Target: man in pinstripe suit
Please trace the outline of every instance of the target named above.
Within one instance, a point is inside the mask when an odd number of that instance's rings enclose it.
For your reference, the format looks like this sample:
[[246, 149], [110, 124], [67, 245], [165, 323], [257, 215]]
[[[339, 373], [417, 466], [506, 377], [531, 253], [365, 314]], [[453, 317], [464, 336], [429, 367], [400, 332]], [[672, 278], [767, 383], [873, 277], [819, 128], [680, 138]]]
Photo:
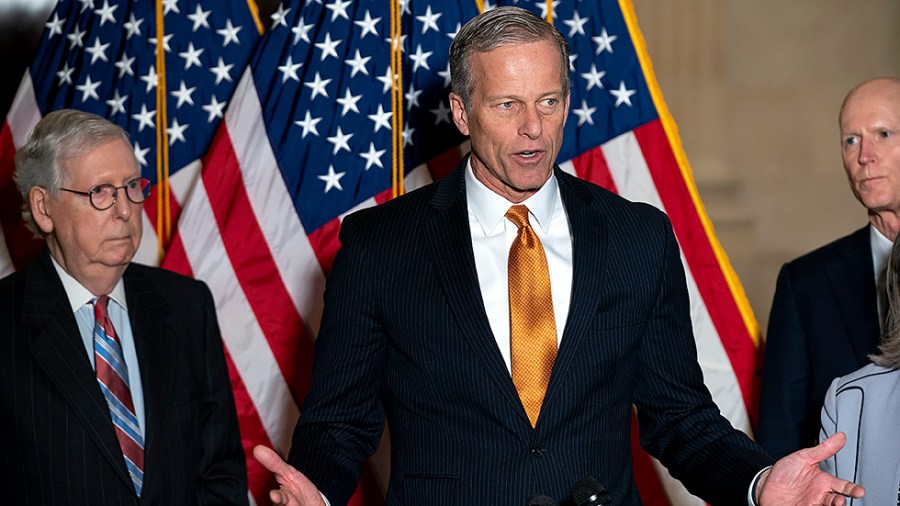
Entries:
[[[631, 469], [629, 435], [632, 406], [637, 406], [643, 445], [695, 493], [713, 504], [842, 504], [842, 493], [860, 495], [861, 488], [818, 471], [817, 463], [838, 450], [841, 437], [769, 467], [770, 457], [720, 415], [702, 381], [691, 330], [687, 295], [678, 247], [666, 216], [649, 205], [632, 203], [555, 168], [568, 109], [568, 46], [563, 36], [537, 16], [517, 8], [496, 8], [465, 25], [451, 45], [451, 108], [456, 126], [471, 139], [471, 153], [456, 170], [441, 181], [380, 206], [351, 215], [342, 223], [341, 248], [328, 283], [321, 331], [317, 341], [313, 381], [294, 434], [288, 466], [270, 450], [258, 446], [254, 455], [277, 476], [280, 488], [270, 494], [276, 504], [345, 504], [355, 489], [363, 459], [375, 451], [386, 417], [391, 428], [392, 461], [387, 505], [441, 505], [472, 504], [520, 506], [537, 493], [565, 502], [575, 481], [591, 475], [607, 486], [614, 504], [640, 504]], [[507, 254], [518, 230], [504, 215], [514, 204], [524, 204], [547, 257], [558, 350], [537, 420], [530, 421], [510, 374], [510, 306], [506, 291]]]
[[[81, 111], [63, 110], [48, 114], [39, 122], [27, 143], [16, 154], [16, 181], [26, 202], [25, 219], [46, 241], [47, 247], [33, 263], [0, 282], [0, 504], [175, 505], [248, 503], [247, 479], [236, 414], [211, 294], [203, 283], [166, 271], [130, 263], [141, 237], [141, 204], [149, 191], [149, 182], [143, 178], [125, 132], [105, 119]], [[92, 309], [108, 295], [108, 318]], [[98, 323], [111, 321], [111, 327], [95, 331], [95, 316]], [[116, 380], [100, 371], [116, 370]]]

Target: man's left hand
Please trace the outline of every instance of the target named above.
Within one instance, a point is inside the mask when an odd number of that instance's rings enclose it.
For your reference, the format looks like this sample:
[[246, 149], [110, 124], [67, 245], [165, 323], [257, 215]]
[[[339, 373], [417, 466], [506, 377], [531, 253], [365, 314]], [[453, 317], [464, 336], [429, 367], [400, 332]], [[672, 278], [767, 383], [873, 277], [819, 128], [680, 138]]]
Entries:
[[800, 450], [777, 461], [772, 469], [765, 471], [759, 479], [757, 504], [761, 506], [810, 506], [814, 505], [837, 506], [845, 506], [847, 497], [860, 498], [865, 494], [864, 488], [857, 484], [838, 478], [820, 470], [819, 463], [836, 454], [846, 443], [846, 436], [842, 433], [838, 433], [814, 447]]

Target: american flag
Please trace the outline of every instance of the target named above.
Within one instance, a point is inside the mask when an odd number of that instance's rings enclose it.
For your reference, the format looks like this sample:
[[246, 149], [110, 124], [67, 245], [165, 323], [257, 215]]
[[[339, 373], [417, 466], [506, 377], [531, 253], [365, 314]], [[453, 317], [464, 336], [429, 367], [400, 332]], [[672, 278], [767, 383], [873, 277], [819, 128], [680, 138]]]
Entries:
[[[285, 452], [310, 376], [313, 341], [318, 331], [324, 283], [338, 245], [337, 234], [343, 215], [436, 180], [456, 166], [468, 146], [450, 121], [448, 47], [459, 27], [481, 11], [498, 5], [478, 0], [451, 1], [297, 0], [283, 2], [275, 11], [246, 71], [230, 73], [237, 87], [202, 161], [202, 176], [184, 203], [177, 229], [162, 265], [207, 281], [214, 293], [228, 358], [245, 448], [261, 443]], [[705, 379], [721, 409], [736, 427], [749, 432], [755, 396], [759, 331], [742, 290], [704, 212], [674, 125], [659, 91], [629, 0], [513, 0], [502, 3], [530, 9], [552, 22], [571, 41], [572, 90], [569, 121], [559, 161], [563, 169], [634, 200], [652, 203], [669, 214], [680, 243], [692, 302], [692, 316]], [[639, 450], [634, 460], [642, 495], [647, 504], [701, 504]], [[263, 504], [270, 478], [251, 458], [248, 462], [252, 498]], [[377, 504], [380, 500], [377, 488], [357, 495], [356, 504]], [[369, 467], [384, 482], [383, 465], [377, 462]], [[191, 41], [193, 24], [185, 24], [180, 35]], [[47, 66], [42, 71], [49, 80], [60, 69]], [[183, 11], [192, 2], [171, 0]], [[171, 98], [179, 83], [170, 77]], [[11, 151], [3, 145], [0, 161]], [[186, 130], [186, 139], [199, 132]]]
[[[259, 39], [261, 25], [247, 0], [166, 0], [154, 2], [121, 0], [61, 0], [48, 18], [36, 56], [22, 80], [0, 136], [0, 216], [3, 232], [0, 242], [0, 275], [23, 266], [41, 245], [19, 222], [21, 201], [11, 180], [14, 150], [23, 144], [41, 116], [59, 108], [75, 108], [104, 116], [128, 131], [144, 176], [154, 183], [153, 193], [145, 205], [144, 238], [138, 258], [146, 263], [157, 264], [160, 256], [158, 230], [163, 233], [163, 246], [199, 171], [199, 161], [210, 144], [237, 83]], [[163, 47], [164, 59], [157, 59], [157, 47]], [[157, 23], [157, 8], [164, 23]], [[158, 93], [162, 93], [165, 104], [159, 102]]]

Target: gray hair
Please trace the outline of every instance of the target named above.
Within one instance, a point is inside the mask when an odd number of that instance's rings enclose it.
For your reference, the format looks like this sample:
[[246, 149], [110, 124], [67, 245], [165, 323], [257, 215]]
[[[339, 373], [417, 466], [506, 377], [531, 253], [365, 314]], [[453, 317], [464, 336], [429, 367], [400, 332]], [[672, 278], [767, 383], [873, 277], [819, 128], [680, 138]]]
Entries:
[[888, 263], [885, 279], [885, 286], [887, 303], [882, 341], [879, 347], [879, 352], [870, 356], [871, 360], [878, 365], [893, 369], [900, 369], [900, 234], [893, 244]]
[[28, 140], [15, 154], [15, 164], [16, 168], [14, 179], [24, 201], [23, 218], [30, 229], [40, 236], [44, 235], [33, 219], [28, 195], [32, 187], [44, 188], [54, 197], [58, 196], [60, 189], [68, 180], [68, 174], [63, 168], [66, 160], [86, 154], [111, 140], [120, 139], [130, 144], [128, 134], [120, 127], [97, 115], [72, 109], [61, 109], [48, 114], [41, 119], [35, 127]]
[[515, 7], [497, 7], [474, 18], [464, 25], [454, 39], [450, 47], [449, 61], [453, 92], [461, 97], [466, 110], [471, 110], [471, 95], [474, 85], [474, 78], [471, 71], [471, 56], [475, 53], [484, 53], [500, 47], [512, 44], [546, 41], [552, 43], [558, 48], [562, 73], [560, 77], [563, 87], [564, 95], [568, 96], [570, 88], [569, 78], [570, 68], [570, 47], [564, 36], [552, 25], [533, 13], [524, 9]]

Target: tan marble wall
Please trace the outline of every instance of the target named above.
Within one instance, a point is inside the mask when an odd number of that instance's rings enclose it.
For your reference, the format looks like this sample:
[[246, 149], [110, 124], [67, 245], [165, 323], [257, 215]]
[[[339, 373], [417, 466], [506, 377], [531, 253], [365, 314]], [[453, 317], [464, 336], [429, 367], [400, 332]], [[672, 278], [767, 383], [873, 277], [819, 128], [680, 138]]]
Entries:
[[721, 241], [741, 279], [758, 320], [765, 329], [778, 269], [784, 262], [866, 224], [865, 212], [850, 193], [840, 161], [837, 113], [844, 94], [858, 81], [880, 75], [900, 75], [900, 3], [895, 0], [677, 0], [632, 0], [663, 93], [679, 128], [701, 195]]

